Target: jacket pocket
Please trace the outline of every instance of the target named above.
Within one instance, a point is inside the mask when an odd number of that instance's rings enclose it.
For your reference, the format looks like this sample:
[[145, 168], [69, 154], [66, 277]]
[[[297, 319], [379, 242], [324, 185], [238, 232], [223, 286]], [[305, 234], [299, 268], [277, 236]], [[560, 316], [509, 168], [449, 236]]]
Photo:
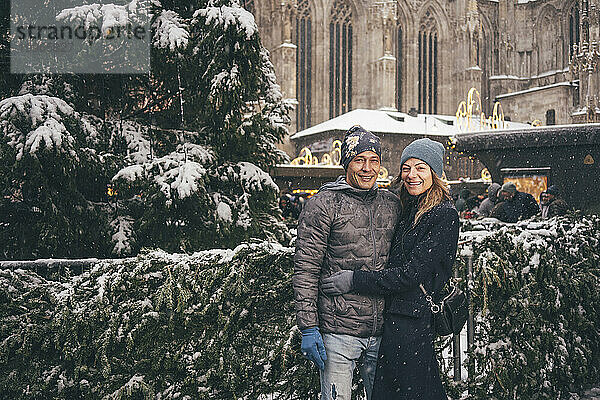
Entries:
[[334, 310], [336, 315], [344, 316], [349, 314], [350, 312], [350, 307], [342, 295], [338, 295], [340, 296], [333, 296], [332, 299], [333, 297]]
[[429, 310], [428, 306], [424, 304], [418, 302], [401, 299], [393, 299], [390, 304], [387, 310], [389, 314], [398, 314], [408, 316], [415, 318], [420, 318], [424, 316]]

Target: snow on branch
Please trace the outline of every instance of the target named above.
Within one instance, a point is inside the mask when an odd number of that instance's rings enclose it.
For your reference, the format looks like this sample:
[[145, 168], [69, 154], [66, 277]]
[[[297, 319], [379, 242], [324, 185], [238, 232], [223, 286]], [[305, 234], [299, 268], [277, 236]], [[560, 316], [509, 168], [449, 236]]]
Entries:
[[151, 145], [148, 134], [148, 126], [135, 121], [120, 121], [118, 122], [112, 122], [112, 128], [111, 143], [112, 145], [116, 137], [121, 137], [124, 139], [127, 146], [127, 155], [129, 159], [136, 163], [143, 163], [147, 161], [150, 155]]
[[201, 182], [207, 174], [206, 165], [211, 164], [215, 161], [214, 153], [204, 145], [189, 144], [181, 145], [174, 152], [142, 164], [131, 165], [120, 170], [111, 180], [115, 181], [122, 180], [133, 182], [137, 180], [149, 178], [154, 182], [169, 200], [173, 198], [183, 199], [191, 196], [203, 186]]
[[86, 29], [92, 26], [100, 26], [103, 33], [108, 32], [118, 27], [126, 27], [130, 25], [147, 22], [147, 2], [143, 0], [133, 0], [126, 5], [104, 4], [92, 4], [79, 6], [62, 10], [56, 17], [57, 21], [62, 21], [68, 23], [79, 23], [84, 25]]
[[17, 150], [17, 160], [21, 159], [25, 153], [35, 154], [43, 148], [54, 149], [63, 153], [67, 153], [76, 158], [75, 143], [75, 132], [70, 132], [65, 124], [67, 119], [72, 119], [72, 124], [66, 125], [78, 124], [81, 130], [90, 137], [96, 136], [97, 132], [90, 122], [78, 114], [74, 109], [61, 99], [44, 95], [25, 94], [0, 101], [0, 127], [9, 140], [8, 144]]
[[247, 40], [251, 40], [254, 35], [257, 34], [257, 26], [253, 15], [248, 11], [240, 7], [235, 7], [224, 6], [220, 7], [209, 7], [198, 10], [194, 13], [194, 18], [201, 16], [206, 18], [206, 25], [220, 25], [224, 31], [228, 29], [230, 25], [236, 25], [239, 32], [245, 32]]
[[161, 49], [168, 48], [172, 51], [178, 48], [183, 48], [187, 46], [189, 39], [189, 34], [187, 25], [184, 23], [182, 18], [176, 13], [170, 10], [163, 10], [152, 25], [155, 33], [153, 43], [154, 46]]
[[278, 186], [274, 182], [269, 174], [265, 172], [255, 165], [248, 162], [239, 162], [238, 165], [240, 169], [240, 175], [243, 188], [250, 189], [247, 191], [256, 192], [262, 191], [269, 188], [277, 193], [278, 193]]
[[206, 169], [201, 165], [196, 162], [188, 161], [177, 168], [172, 169], [163, 175], [155, 178], [157, 182], [165, 189], [169, 187], [172, 193], [177, 193], [178, 199], [183, 199], [191, 196], [199, 190], [199, 183], [207, 173]]
[[133, 220], [132, 218], [124, 216], [119, 216], [111, 222], [111, 227], [115, 233], [112, 236], [112, 241], [114, 245], [112, 253], [119, 256], [129, 254], [132, 252]]
[[123, 180], [133, 182], [146, 176], [146, 171], [143, 165], [136, 164], [122, 168], [112, 179], [112, 181]]
[[210, 99], [220, 105], [219, 97], [224, 93], [229, 93], [233, 92], [241, 87], [242, 85], [240, 78], [240, 74], [237, 65], [233, 65], [230, 71], [222, 71], [214, 76], [211, 82]]
[[265, 99], [267, 102], [276, 103], [282, 100], [283, 97], [280, 86], [276, 82], [276, 77], [273, 64], [271, 62], [269, 56], [269, 52], [264, 48], [262, 48], [260, 53], [261, 61], [261, 69], [263, 73], [263, 77], [266, 88]]

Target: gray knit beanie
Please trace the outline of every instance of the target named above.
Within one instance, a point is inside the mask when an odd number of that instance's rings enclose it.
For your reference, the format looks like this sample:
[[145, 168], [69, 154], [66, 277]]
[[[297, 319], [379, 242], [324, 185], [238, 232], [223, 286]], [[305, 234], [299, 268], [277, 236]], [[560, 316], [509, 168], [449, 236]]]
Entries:
[[436, 174], [438, 177], [442, 177], [443, 173], [444, 157], [445, 149], [444, 145], [436, 141], [427, 138], [423, 138], [414, 141], [407, 146], [402, 152], [400, 164], [402, 166], [409, 158], [415, 158], [426, 162]]
[[511, 182], [507, 182], [503, 184], [500, 190], [501, 192], [516, 193], [517, 191], [517, 189], [515, 183]]

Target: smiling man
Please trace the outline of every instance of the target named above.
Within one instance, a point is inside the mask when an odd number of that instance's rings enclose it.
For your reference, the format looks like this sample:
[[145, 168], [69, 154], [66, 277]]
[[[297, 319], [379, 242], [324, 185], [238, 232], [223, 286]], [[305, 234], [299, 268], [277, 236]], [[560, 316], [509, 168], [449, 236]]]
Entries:
[[356, 270], [377, 271], [383, 269], [388, 257], [397, 217], [399, 204], [396, 196], [387, 190], [378, 188], [376, 182], [381, 166], [381, 141], [377, 136], [357, 125], [346, 132], [341, 149], [341, 161], [346, 173], [334, 182], [324, 185], [317, 194], [308, 200], [299, 219], [293, 278], [297, 324], [302, 333], [302, 353], [320, 369], [321, 385], [321, 399], [350, 400], [354, 367], [360, 359], [360, 369], [368, 399], [370, 399], [382, 329], [384, 301], [380, 296], [351, 293], [335, 296], [324, 295], [320, 287], [322, 280], [341, 270]]

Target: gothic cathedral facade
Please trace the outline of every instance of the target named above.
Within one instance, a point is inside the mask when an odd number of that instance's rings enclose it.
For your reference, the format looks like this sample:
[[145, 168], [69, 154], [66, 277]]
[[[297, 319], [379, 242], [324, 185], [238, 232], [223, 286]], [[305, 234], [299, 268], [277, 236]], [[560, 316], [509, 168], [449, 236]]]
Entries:
[[506, 118], [520, 122], [540, 121], [542, 125], [581, 122], [586, 113], [585, 107], [596, 102], [600, 80], [596, 79], [598, 64], [588, 65], [586, 53], [597, 53], [599, 8], [586, 0], [265, 0], [246, 0], [244, 6], [254, 14], [264, 44], [269, 50], [283, 93], [296, 106], [291, 133], [302, 130], [356, 108], [414, 110], [420, 113], [455, 115], [458, 105], [472, 86], [480, 92], [483, 111], [489, 115], [495, 102], [500, 101]]

